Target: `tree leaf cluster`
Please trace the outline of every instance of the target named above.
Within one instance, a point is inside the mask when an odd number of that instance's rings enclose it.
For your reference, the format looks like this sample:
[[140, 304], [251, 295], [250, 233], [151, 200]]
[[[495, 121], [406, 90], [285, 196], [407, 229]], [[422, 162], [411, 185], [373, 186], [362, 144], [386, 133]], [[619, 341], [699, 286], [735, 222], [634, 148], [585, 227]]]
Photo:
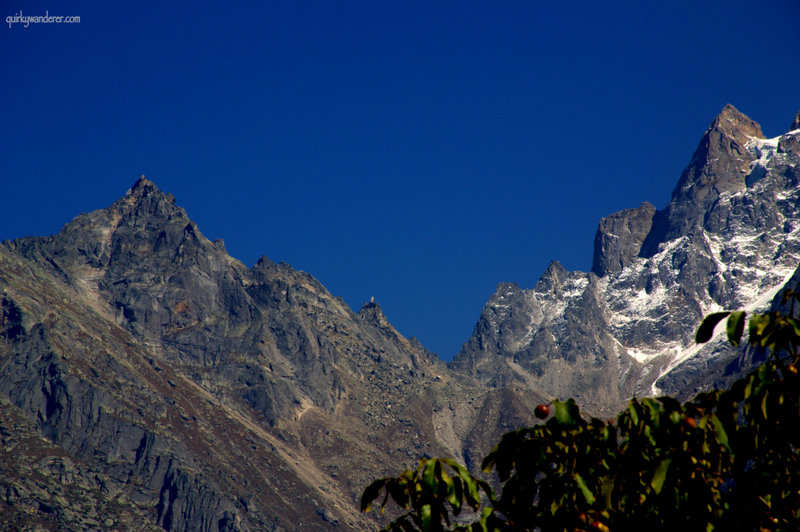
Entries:
[[[482, 462], [483, 473], [495, 473], [501, 487], [498, 493], [451, 458], [422, 458], [416, 470], [375, 481], [364, 491], [361, 507], [366, 512], [383, 492], [382, 511], [391, 498], [406, 511], [383, 530], [424, 531], [466, 530], [479, 531], [613, 531], [674, 530], [707, 532], [717, 530], [783, 531], [800, 530], [800, 324], [792, 307], [788, 313], [772, 312], [750, 316], [746, 336], [751, 346], [770, 350], [768, 361], [724, 391], [704, 392], [684, 404], [671, 397], [632, 399], [616, 419], [603, 420], [583, 416], [574, 400], [552, 401], [552, 415], [545, 423], [506, 433]], [[704, 319], [695, 336], [698, 343], [711, 340], [716, 326], [727, 319], [725, 331], [730, 344], [739, 345], [744, 335], [747, 316], [744, 311], [713, 313]], [[461, 510], [470, 507], [471, 522], [464, 519]], [[797, 294], [789, 291], [786, 300], [798, 299]]]
[[[469, 508], [474, 514], [480, 512], [483, 498], [493, 499], [492, 489], [486, 482], [475, 477], [463, 466], [448, 458], [422, 458], [415, 470], [407, 470], [397, 477], [389, 477], [376, 480], [365, 489], [361, 499], [361, 512], [370, 511], [373, 503], [384, 493], [383, 499], [380, 503], [381, 512], [385, 510], [390, 498], [405, 512], [383, 529], [389, 531], [470, 530], [472, 526], [459, 524], [455, 521], [465, 507]], [[490, 516], [491, 506], [487, 506], [480, 515], [483, 522]], [[483, 530], [489, 530], [484, 526]]]

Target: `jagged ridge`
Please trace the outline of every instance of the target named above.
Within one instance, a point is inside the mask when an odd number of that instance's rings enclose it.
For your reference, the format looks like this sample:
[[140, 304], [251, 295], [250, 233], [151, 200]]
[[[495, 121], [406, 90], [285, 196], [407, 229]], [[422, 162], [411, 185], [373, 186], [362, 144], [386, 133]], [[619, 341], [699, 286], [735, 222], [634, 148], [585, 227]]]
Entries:
[[[109, 528], [138, 518], [168, 530], [222, 530], [369, 529], [373, 524], [357, 510], [360, 493], [370, 480], [411, 465], [422, 455], [448, 455], [475, 464], [500, 432], [533, 421], [529, 414], [540, 396], [487, 389], [475, 381], [455, 374], [415, 340], [404, 339], [391, 325], [376, 303], [368, 303], [357, 315], [308, 274], [263, 258], [250, 269], [228, 256], [221, 241], [210, 243], [172, 198], [143, 177], [121, 199], [105, 209], [78, 216], [55, 236], [22, 239], [0, 245], [0, 394], [8, 398], [9, 417], [18, 416], [49, 444], [97, 476], [109, 501]], [[7, 482], [7, 515], [31, 514], [30, 524], [40, 518], [37, 508], [46, 508], [57, 522], [74, 522], [68, 498], [54, 499], [66, 487], [30, 492], [25, 508]], [[36, 463], [37, 474], [46, 475], [49, 465]], [[7, 478], [17, 478], [16, 470], [6, 467]]]
[[685, 396], [731, 377], [733, 353], [718, 342], [699, 350], [693, 346], [693, 331], [704, 314], [724, 308], [764, 308], [789, 279], [800, 261], [800, 210], [799, 130], [771, 139], [764, 139], [759, 125], [729, 105], [712, 121], [665, 208], [658, 211], [649, 203], [611, 215], [599, 222], [591, 273], [571, 272], [552, 264], [532, 290], [523, 290], [515, 285], [501, 284], [487, 303], [472, 337], [455, 358], [451, 366], [494, 386], [515, 381], [557, 397], [575, 396], [591, 411], [613, 414], [629, 396], [666, 392]]

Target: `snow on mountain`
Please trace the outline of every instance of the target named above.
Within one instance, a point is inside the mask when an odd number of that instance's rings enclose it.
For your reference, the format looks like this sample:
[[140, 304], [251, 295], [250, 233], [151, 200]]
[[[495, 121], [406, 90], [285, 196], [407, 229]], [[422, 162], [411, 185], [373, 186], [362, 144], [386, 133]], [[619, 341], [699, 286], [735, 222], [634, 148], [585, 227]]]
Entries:
[[453, 361], [453, 366], [492, 384], [529, 386], [552, 396], [575, 396], [597, 412], [611, 412], [632, 395], [693, 394], [700, 387], [714, 384], [731, 369], [725, 367], [735, 355], [720, 336], [702, 347], [694, 344], [694, 333], [703, 316], [724, 309], [765, 310], [788, 281], [800, 264], [800, 129], [771, 139], [763, 138], [759, 124], [727, 105], [707, 130], [665, 209], [657, 211], [650, 203], [603, 218], [598, 228], [592, 272], [568, 272], [554, 262], [533, 289], [524, 290], [512, 284], [502, 284], [486, 305], [472, 337]]

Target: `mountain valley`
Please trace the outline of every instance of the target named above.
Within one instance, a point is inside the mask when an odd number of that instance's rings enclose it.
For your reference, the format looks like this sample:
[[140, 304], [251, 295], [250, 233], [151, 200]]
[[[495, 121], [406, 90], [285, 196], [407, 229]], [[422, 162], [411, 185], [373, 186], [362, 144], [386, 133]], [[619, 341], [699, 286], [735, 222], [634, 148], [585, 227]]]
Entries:
[[263, 257], [250, 268], [228, 255], [223, 241], [209, 241], [176, 200], [143, 176], [112, 206], [76, 217], [54, 236], [24, 238], [0, 243], [0, 472], [0, 530], [367, 530], [377, 526], [372, 516], [358, 512], [360, 492], [371, 480], [413, 466], [421, 456], [451, 456], [475, 469], [503, 432], [534, 423], [535, 405], [574, 396], [585, 412], [611, 416], [632, 396], [670, 394], [684, 399], [708, 387], [724, 386], [759, 362], [758, 356], [730, 348], [720, 337], [702, 347], [694, 346], [693, 333], [704, 315], [722, 309], [764, 309], [777, 303], [781, 289], [800, 280], [800, 112], [786, 134], [767, 140], [757, 123], [729, 105], [712, 121], [664, 209], [645, 203], [601, 219], [595, 240], [591, 272], [568, 271], [554, 260], [531, 290], [503, 281], [484, 307], [472, 335], [450, 364], [442, 361], [415, 339], [401, 336], [376, 302], [368, 302], [356, 313], [309, 274]]

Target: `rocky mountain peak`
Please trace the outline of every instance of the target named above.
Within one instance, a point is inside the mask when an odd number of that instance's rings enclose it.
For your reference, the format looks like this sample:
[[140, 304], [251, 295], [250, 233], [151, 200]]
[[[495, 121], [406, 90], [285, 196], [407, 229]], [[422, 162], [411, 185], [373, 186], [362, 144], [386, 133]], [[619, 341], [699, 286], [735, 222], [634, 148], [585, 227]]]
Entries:
[[270, 270], [276, 268], [275, 263], [265, 255], [261, 255], [253, 267], [254, 270]]
[[165, 193], [152, 181], [147, 178], [142, 174], [126, 193], [124, 198], [129, 204], [139, 203], [148, 199], [166, 203], [170, 205], [175, 205], [175, 197], [170, 193]]
[[721, 192], [738, 190], [745, 187], [745, 178], [754, 156], [746, 149], [746, 145], [752, 138], [764, 138], [760, 125], [728, 103], [713, 121], [703, 136], [695, 152], [689, 165], [682, 175], [672, 195], [673, 202], [690, 202], [695, 209], [702, 209], [708, 206]]
[[735, 137], [743, 135], [758, 138], [764, 138], [764, 135], [759, 124], [742, 113], [731, 104], [727, 104], [712, 122], [709, 131], [716, 130], [728, 136]]
[[800, 129], [800, 110], [799, 110], [794, 119], [794, 120], [791, 125], [789, 130], [792, 131], [799, 129]]
[[794, 132], [766, 140], [758, 124], [728, 104], [709, 124], [668, 205], [661, 211], [646, 202], [603, 218], [598, 225], [591, 273], [569, 272], [556, 262], [550, 264], [532, 290], [512, 290], [513, 284], [501, 284], [485, 306], [472, 336], [450, 365], [496, 387], [513, 382], [553, 397], [575, 397], [589, 411], [616, 411], [630, 395], [691, 394], [705, 386], [722, 384], [733, 375], [726, 365], [737, 356], [722, 343], [703, 351], [695, 346], [693, 333], [704, 314], [733, 307], [754, 310], [774, 296], [797, 268], [800, 246], [797, 242], [800, 196], [800, 134]]
[[535, 291], [539, 292], [556, 293], [560, 291], [565, 280], [569, 277], [569, 273], [558, 260], [552, 260], [535, 286]]
[[108, 209], [124, 216], [134, 214], [136, 219], [145, 215], [148, 219], [156, 218], [171, 219], [178, 217], [188, 219], [184, 210], [175, 205], [175, 197], [171, 194], [165, 193], [158, 188], [156, 184], [142, 175], [131, 187], [122, 198], [113, 204]]
[[702, 224], [704, 215], [723, 193], [735, 193], [746, 188], [752, 164], [759, 156], [748, 147], [754, 139], [763, 139], [764, 135], [759, 124], [728, 103], [712, 122], [704, 134], [687, 167], [683, 172], [672, 194], [671, 200], [665, 209], [655, 214], [651, 228], [642, 245], [639, 255], [648, 257], [658, 252], [658, 245], [687, 234], [695, 226]]
[[158, 189], [154, 183], [146, 178], [146, 177], [143, 173], [126, 193], [126, 196], [137, 194], [143, 195]]
[[380, 306], [373, 299], [369, 302], [365, 302], [357, 314], [357, 316], [362, 320], [379, 328], [395, 330], [394, 329], [387, 319]]

